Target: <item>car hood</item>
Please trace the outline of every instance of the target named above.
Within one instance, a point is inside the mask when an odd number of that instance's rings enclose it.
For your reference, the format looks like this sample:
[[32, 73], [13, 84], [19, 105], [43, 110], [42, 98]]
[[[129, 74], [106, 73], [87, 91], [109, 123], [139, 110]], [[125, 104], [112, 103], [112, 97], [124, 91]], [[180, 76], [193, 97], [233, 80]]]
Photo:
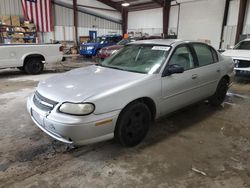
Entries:
[[91, 97], [101, 93], [106, 93], [113, 92], [135, 83], [140, 82], [150, 75], [124, 71], [115, 69], [92, 65], [87, 67], [76, 69], [72, 71], [55, 76], [48, 79], [39, 83], [37, 90], [41, 95], [49, 99], [59, 102], [63, 102], [67, 101], [74, 102], [81, 102]]
[[111, 46], [103, 48], [105, 50], [116, 50], [120, 49], [124, 47], [123, 45], [115, 45]]
[[250, 50], [227, 50], [221, 54], [224, 54], [222, 55], [229, 56], [235, 59], [235, 58], [240, 59], [246, 60], [250, 60]]

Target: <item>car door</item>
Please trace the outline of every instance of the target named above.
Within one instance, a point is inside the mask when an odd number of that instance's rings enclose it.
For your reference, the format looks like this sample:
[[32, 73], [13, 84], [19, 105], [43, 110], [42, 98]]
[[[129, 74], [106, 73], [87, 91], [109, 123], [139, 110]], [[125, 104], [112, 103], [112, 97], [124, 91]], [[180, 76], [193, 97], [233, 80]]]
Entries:
[[198, 77], [197, 78], [198, 72], [196, 68], [197, 66], [197, 60], [194, 58], [194, 54], [192, 50], [189, 45], [186, 44], [176, 47], [170, 58], [170, 59], [165, 68], [166, 70], [170, 66], [177, 64], [185, 68], [183, 73], [173, 74], [168, 76], [162, 77], [161, 81], [162, 87], [162, 91], [161, 96], [162, 96], [160, 105], [161, 115], [163, 115], [176, 110], [193, 103], [199, 100], [199, 91], [197, 87]]
[[199, 66], [197, 69], [198, 74], [197, 75], [199, 79], [197, 79], [199, 88], [200, 96], [203, 98], [209, 97], [214, 94], [218, 83], [221, 76], [221, 71], [220, 64], [218, 61], [218, 56], [214, 49], [208, 45], [201, 43], [192, 43], [191, 45], [193, 48], [198, 61]]

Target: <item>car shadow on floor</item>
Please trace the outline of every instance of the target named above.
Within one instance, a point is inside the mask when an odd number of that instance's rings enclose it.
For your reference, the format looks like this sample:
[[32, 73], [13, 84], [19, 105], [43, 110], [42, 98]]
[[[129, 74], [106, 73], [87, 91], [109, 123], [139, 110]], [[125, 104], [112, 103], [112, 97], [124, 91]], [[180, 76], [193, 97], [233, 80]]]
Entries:
[[177, 135], [181, 132], [191, 127], [196, 126], [201, 122], [208, 118], [209, 118], [215, 113], [218, 111], [223, 109], [223, 107], [222, 106], [218, 107], [213, 107], [208, 104], [204, 102], [200, 102], [177, 111], [158, 120], [154, 123], [149, 132], [144, 142], [141, 147], [148, 147], [156, 144], [173, 136]]
[[236, 77], [235, 77], [234, 81], [241, 84], [250, 84], [250, 75], [249, 77], [245, 76], [243, 77], [244, 76], [240, 76], [242, 77], [238, 76]]
[[114, 155], [117, 157], [127, 150], [132, 151], [140, 150], [145, 148], [150, 147], [167, 139], [171, 137], [176, 135], [186, 129], [190, 127], [195, 126], [200, 122], [206, 119], [212, 117], [210, 116], [218, 111], [223, 109], [223, 107], [212, 107], [204, 102], [201, 102], [182, 109], [170, 115], [164, 117], [152, 123], [152, 125], [146, 137], [142, 142], [142, 143], [132, 148], [127, 148], [122, 146], [117, 143], [114, 139], [109, 141], [104, 142], [90, 145], [91, 146], [83, 146], [75, 148], [70, 149], [68, 152], [72, 154], [73, 156], [78, 157], [85, 154], [88, 147], [87, 152], [92, 151], [98, 150], [98, 148], [108, 147], [108, 148], [116, 151]]
[[[29, 76], [29, 74], [26, 74], [26, 73], [15, 68], [10, 68], [12, 69], [4, 69], [0, 70], [0, 79], [6, 79], [18, 77], [23, 76]], [[54, 70], [44, 70], [42, 74], [56, 73], [58, 71]], [[31, 74], [30, 76], [32, 76]]]

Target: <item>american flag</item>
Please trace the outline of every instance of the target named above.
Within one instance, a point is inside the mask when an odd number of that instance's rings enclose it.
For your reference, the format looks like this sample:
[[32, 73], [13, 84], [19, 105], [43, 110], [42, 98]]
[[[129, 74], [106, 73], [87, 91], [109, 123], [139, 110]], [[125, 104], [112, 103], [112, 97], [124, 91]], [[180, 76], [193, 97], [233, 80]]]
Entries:
[[37, 31], [44, 32], [49, 32], [53, 31], [52, 20], [52, 4], [51, 0], [21, 0], [24, 13], [25, 19], [30, 21], [34, 23], [36, 25], [37, 29]]

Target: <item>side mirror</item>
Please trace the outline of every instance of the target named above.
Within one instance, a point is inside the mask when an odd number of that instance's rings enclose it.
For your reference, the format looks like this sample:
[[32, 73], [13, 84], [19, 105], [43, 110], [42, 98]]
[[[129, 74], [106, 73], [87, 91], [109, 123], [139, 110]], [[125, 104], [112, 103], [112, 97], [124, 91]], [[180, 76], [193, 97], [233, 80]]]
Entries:
[[184, 71], [184, 67], [181, 66], [177, 64], [172, 64], [174, 65], [171, 65], [167, 67], [166, 68], [163, 73], [162, 76], [162, 77], [169, 76], [169, 75], [183, 73]]

